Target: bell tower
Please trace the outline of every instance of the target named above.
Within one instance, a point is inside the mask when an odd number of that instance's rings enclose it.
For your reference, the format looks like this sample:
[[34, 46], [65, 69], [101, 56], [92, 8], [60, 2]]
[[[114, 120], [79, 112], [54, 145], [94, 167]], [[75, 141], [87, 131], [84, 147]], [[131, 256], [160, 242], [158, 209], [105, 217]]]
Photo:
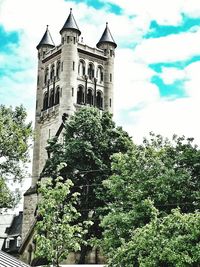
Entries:
[[37, 204], [37, 182], [44, 167], [48, 156], [46, 148], [48, 139], [57, 136], [59, 141], [62, 141], [63, 118], [73, 115], [75, 111], [79, 109], [83, 106], [93, 106], [103, 111], [113, 112], [113, 96], [114, 74], [114, 66], [115, 50], [117, 46], [113, 38], [107, 23], [104, 31], [96, 47], [91, 47], [79, 40], [81, 33], [72, 12], [70, 8], [70, 12], [63, 26], [60, 31], [61, 42], [57, 47], [54, 43], [48, 26], [41, 40], [37, 46], [38, 54], [38, 66], [36, 96], [35, 129], [32, 168], [32, 182], [31, 186], [24, 195], [24, 210], [22, 231], [23, 247], [23, 258], [26, 259], [28, 240], [30, 240], [30, 229], [33, 229], [35, 218], [35, 212]]

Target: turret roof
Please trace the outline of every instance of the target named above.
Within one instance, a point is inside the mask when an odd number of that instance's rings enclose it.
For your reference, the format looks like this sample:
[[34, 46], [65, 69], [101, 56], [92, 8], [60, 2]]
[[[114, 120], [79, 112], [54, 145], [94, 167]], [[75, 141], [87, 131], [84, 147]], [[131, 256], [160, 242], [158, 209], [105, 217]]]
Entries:
[[108, 27], [108, 23], [106, 23], [106, 27], [98, 43], [97, 44], [98, 49], [102, 43], [108, 43], [113, 44], [116, 49], [117, 45], [114, 40], [110, 31]]
[[37, 50], [38, 49], [43, 45], [48, 46], [46, 45], [54, 47], [55, 45], [52, 38], [50, 33], [48, 29], [48, 24], [45, 32], [41, 40], [37, 46]]
[[72, 7], [70, 10], [70, 13], [65, 23], [60, 31], [61, 34], [63, 30], [65, 29], [69, 29], [76, 30], [80, 36], [81, 32], [79, 29], [74, 17], [72, 13]]

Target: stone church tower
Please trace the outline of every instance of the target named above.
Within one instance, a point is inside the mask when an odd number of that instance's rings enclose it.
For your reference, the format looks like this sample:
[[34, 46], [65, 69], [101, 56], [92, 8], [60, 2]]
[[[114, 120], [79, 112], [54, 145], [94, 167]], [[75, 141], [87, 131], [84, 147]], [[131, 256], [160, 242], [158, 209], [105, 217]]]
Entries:
[[35, 127], [35, 134], [32, 169], [32, 184], [24, 196], [24, 210], [23, 231], [22, 236], [23, 240], [26, 238], [34, 221], [34, 215], [37, 201], [36, 184], [47, 158], [46, 145], [49, 138], [59, 134], [59, 129], [62, 124], [63, 114], [71, 115], [78, 109], [85, 105], [94, 106], [102, 110], [113, 112], [113, 92], [114, 66], [115, 48], [117, 47], [106, 22], [106, 27], [99, 41], [96, 46], [98, 48], [93, 48], [83, 43], [82, 39], [80, 39], [81, 32], [78, 27], [71, 10], [70, 13], [60, 32], [61, 38], [61, 44], [56, 47], [54, 43], [48, 28], [48, 26], [41, 40], [37, 46], [38, 54], [38, 70], [36, 100]]

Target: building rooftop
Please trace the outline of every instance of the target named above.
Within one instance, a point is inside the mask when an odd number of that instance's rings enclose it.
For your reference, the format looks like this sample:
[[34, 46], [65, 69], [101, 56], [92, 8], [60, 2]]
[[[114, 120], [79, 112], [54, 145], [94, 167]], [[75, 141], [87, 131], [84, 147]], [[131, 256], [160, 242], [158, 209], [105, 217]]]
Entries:
[[0, 250], [0, 266], [3, 267], [30, 267], [30, 265], [28, 265], [19, 260], [4, 252]]
[[2, 249], [4, 241], [7, 236], [6, 229], [11, 226], [11, 224], [13, 220], [14, 214], [4, 214], [0, 215], [0, 223], [1, 221], [0, 228], [0, 250]]
[[97, 42], [97, 47], [100, 48], [100, 45], [103, 43], [108, 43], [113, 44], [116, 49], [117, 45], [114, 40], [111, 33], [109, 28], [108, 27], [108, 23], [106, 23], [106, 27], [98, 43]]
[[38, 49], [42, 46], [44, 45], [45, 46], [49, 46], [54, 47], [55, 45], [52, 38], [48, 28], [48, 24], [45, 32], [41, 40], [37, 46], [37, 50]]
[[61, 34], [63, 30], [68, 29], [76, 30], [80, 36], [81, 32], [79, 29], [74, 17], [72, 13], [72, 9], [70, 9], [70, 13], [67, 19], [60, 32]]

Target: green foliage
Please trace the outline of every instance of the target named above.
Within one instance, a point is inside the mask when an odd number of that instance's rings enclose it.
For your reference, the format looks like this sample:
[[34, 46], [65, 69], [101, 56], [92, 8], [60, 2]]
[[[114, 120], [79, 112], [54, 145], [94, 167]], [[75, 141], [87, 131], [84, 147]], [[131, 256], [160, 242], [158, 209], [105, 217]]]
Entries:
[[12, 206], [15, 202], [16, 199], [14, 197], [9, 191], [6, 185], [6, 181], [8, 178], [11, 179], [21, 181], [24, 175], [25, 165], [29, 159], [28, 152], [29, 144], [28, 142], [32, 132], [31, 123], [26, 123], [26, 119], [27, 115], [25, 110], [22, 105], [13, 109], [9, 106], [8, 108], [3, 105], [0, 105], [0, 193], [0, 208], [6, 208]]
[[45, 178], [41, 181], [39, 189], [40, 199], [38, 206], [38, 221], [36, 225], [36, 234], [35, 238], [36, 242], [36, 257], [41, 257], [47, 259], [50, 264], [53, 264], [53, 266], [59, 266], [59, 264], [62, 260], [66, 259], [70, 252], [76, 252], [80, 250], [80, 246], [83, 241], [83, 237], [87, 232], [87, 226], [92, 223], [85, 221], [82, 223], [78, 223], [77, 221], [80, 216], [80, 214], [75, 207], [78, 201], [79, 193], [75, 192], [71, 194], [71, 188], [73, 185], [72, 181], [68, 179], [64, 181], [62, 177], [58, 177], [54, 180]]
[[18, 191], [16, 190], [14, 195], [9, 189], [9, 188], [6, 183], [4, 179], [2, 178], [0, 178], [0, 209], [12, 208], [13, 207], [17, 204], [20, 198], [20, 195]]
[[183, 214], [178, 210], [173, 210], [171, 214], [162, 218], [156, 218], [144, 226], [145, 227], [138, 228], [132, 233], [130, 241], [122, 245], [115, 254], [115, 255], [111, 260], [108, 266], [117, 267], [123, 266], [130, 267], [153, 267], [157, 266], [170, 267], [187, 267], [189, 266], [198, 267], [200, 262], [200, 214], [199, 212]]
[[[102, 185], [102, 181], [109, 177], [111, 173], [111, 156], [117, 152], [126, 152], [132, 143], [130, 138], [127, 133], [123, 131], [120, 127], [116, 127], [114, 122], [112, 120], [112, 115], [107, 113], [100, 113], [98, 109], [85, 107], [81, 109], [73, 116], [67, 122], [65, 126], [64, 141], [62, 144], [57, 143], [55, 139], [50, 141], [47, 149], [51, 157], [47, 162], [43, 176], [56, 175], [55, 171], [56, 167], [63, 161], [66, 165], [60, 172], [63, 178], [70, 177], [74, 184], [74, 190], [80, 192], [80, 202], [76, 205], [81, 214], [79, 221], [81, 222], [90, 218], [94, 223], [89, 229], [85, 238], [88, 240], [95, 237], [100, 238], [101, 236], [101, 228], [99, 227], [100, 217], [105, 214], [105, 210], [110, 199], [107, 189]], [[88, 248], [82, 247], [82, 256], [79, 263], [84, 263], [84, 257]]]
[[[172, 209], [179, 207], [182, 213], [191, 213], [200, 208], [200, 152], [197, 146], [193, 145], [193, 140], [181, 137], [174, 136], [172, 142], [158, 135], [151, 134], [151, 140], [145, 139], [142, 145], [132, 145], [127, 153], [119, 153], [113, 156], [112, 169], [114, 174], [108, 179], [104, 183], [113, 198], [109, 205], [110, 211], [101, 224], [104, 228], [104, 245], [105, 253], [111, 258], [116, 254], [116, 250], [125, 243], [129, 242], [133, 232], [138, 228], [140, 228], [154, 220], [158, 213], [161, 218], [170, 214]], [[140, 265], [143, 266], [152, 266], [150, 265]]]

